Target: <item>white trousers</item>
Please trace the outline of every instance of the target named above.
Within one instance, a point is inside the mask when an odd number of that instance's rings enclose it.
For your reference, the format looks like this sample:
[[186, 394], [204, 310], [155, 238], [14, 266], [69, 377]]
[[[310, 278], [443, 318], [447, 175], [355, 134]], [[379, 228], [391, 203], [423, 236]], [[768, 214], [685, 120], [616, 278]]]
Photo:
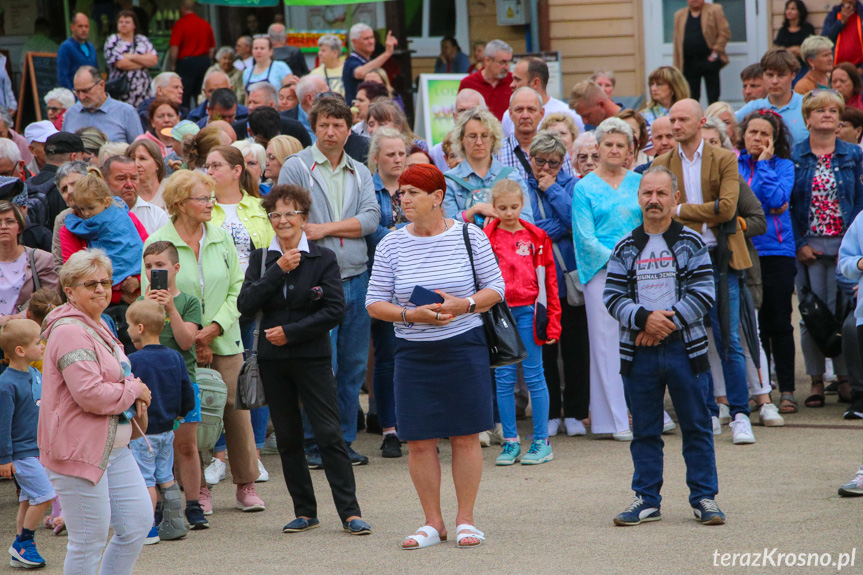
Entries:
[[[763, 347], [759, 345], [761, 368], [756, 368], [753, 360], [741, 326], [740, 333], [741, 344], [746, 362], [747, 382], [750, 396], [770, 393], [771, 389], [770, 379], [767, 367], [768, 363]], [[709, 344], [708, 355], [714, 386], [714, 397], [726, 396], [726, 388], [721, 361], [713, 336], [712, 329], [707, 329]], [[756, 323], [757, 328], [760, 329]]]

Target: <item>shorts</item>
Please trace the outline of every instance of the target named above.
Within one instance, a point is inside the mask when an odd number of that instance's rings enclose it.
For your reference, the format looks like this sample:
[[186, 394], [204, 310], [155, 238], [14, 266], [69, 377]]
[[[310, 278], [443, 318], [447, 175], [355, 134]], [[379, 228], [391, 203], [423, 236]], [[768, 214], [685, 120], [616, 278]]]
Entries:
[[178, 419], [180, 423], [196, 423], [202, 421], [201, 404], [201, 394], [200, 389], [197, 383], [193, 382], [192, 384], [195, 394], [195, 407], [182, 418]]
[[[173, 430], [159, 434], [147, 435], [146, 440], [142, 437], [130, 441], [130, 447], [144, 479], [147, 487], [152, 487], [173, 481], [173, 449], [174, 435]], [[148, 439], [152, 449], [152, 451], [147, 443]]]
[[14, 461], [15, 473], [14, 477], [20, 488], [19, 502], [27, 501], [31, 505], [36, 505], [53, 500], [56, 496], [53, 486], [50, 481], [44, 468], [37, 457], [30, 457]]

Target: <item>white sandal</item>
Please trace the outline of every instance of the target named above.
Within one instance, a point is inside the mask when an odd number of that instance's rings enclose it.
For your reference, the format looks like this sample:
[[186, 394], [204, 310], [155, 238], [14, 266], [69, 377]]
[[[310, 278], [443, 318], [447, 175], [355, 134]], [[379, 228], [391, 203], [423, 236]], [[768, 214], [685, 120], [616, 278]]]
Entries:
[[[457, 525], [457, 548], [471, 548], [480, 546], [485, 539], [484, 533], [480, 531], [472, 525], [466, 524]], [[474, 538], [480, 541], [479, 543], [462, 545], [461, 541], [467, 538]]]
[[[401, 547], [404, 550], [411, 550], [425, 548], [447, 541], [447, 535], [440, 536], [439, 532], [433, 527], [428, 525], [424, 525], [418, 529], [416, 533], [410, 536], [404, 538]], [[416, 542], [416, 545], [405, 546], [404, 542], [408, 540], [412, 540]]]

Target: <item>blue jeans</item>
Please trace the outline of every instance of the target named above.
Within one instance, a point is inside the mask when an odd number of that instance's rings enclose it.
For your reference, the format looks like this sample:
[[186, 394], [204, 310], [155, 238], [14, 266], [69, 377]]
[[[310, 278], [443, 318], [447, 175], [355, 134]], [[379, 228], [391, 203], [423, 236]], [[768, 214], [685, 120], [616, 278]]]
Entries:
[[[549, 394], [545, 381], [542, 358], [542, 348], [534, 341], [534, 305], [510, 307], [519, 333], [528, 351], [528, 358], [521, 362], [526, 386], [530, 394], [533, 414], [533, 440], [548, 439]], [[514, 392], [517, 378], [517, 363], [495, 369], [496, 393], [499, 412], [505, 438], [517, 438]]]
[[[746, 363], [739, 334], [740, 314], [740, 282], [737, 272], [729, 268], [728, 274], [729, 308], [729, 343], [726, 357], [724, 351], [723, 342], [718, 314], [718, 303], [711, 308], [709, 315], [712, 329], [718, 353], [722, 362], [722, 369], [726, 384], [726, 394], [729, 405], [732, 421], [739, 412], [748, 417], [750, 413], [749, 406], [749, 394], [746, 370]], [[719, 275], [714, 264], [713, 270], [717, 302], [720, 296], [719, 281]]]
[[630, 445], [634, 468], [632, 490], [651, 507], [659, 507], [661, 500], [660, 492], [663, 481], [663, 441], [661, 437], [663, 425], [663, 404], [666, 386], [677, 414], [682, 436], [682, 451], [686, 466], [686, 479], [690, 492], [689, 504], [694, 505], [703, 498], [714, 499], [718, 489], [711, 420], [707, 404], [710, 385], [707, 372], [693, 374], [683, 340], [674, 340], [654, 347], [640, 346], [636, 350], [631, 373], [623, 377], [625, 397], [632, 416], [633, 440]]
[[379, 320], [371, 320], [371, 335], [374, 346], [374, 372], [373, 376], [374, 396], [376, 401], [379, 420], [383, 429], [395, 427], [396, 423], [394, 388], [394, 353], [395, 341], [394, 328], [392, 323]]
[[[343, 280], [342, 285], [344, 293], [346, 312], [342, 322], [330, 332], [332, 345], [333, 369], [336, 377], [338, 410], [344, 441], [350, 445], [357, 437], [357, 418], [359, 406], [359, 393], [365, 379], [370, 341], [371, 319], [365, 307], [365, 301], [369, 278], [368, 271], [363, 273]], [[304, 426], [306, 440], [313, 440], [313, 432], [306, 421]], [[307, 446], [314, 442], [307, 441]]]

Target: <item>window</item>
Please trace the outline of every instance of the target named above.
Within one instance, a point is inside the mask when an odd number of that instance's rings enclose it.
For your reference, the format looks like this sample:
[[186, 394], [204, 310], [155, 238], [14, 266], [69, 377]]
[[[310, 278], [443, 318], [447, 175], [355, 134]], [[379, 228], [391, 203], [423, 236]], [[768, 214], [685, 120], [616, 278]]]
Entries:
[[459, 43], [463, 52], [469, 53], [468, 20], [467, 0], [404, 0], [407, 34], [410, 39], [410, 49], [415, 50], [415, 57], [437, 57], [440, 53], [440, 39], [446, 35], [454, 36]]

